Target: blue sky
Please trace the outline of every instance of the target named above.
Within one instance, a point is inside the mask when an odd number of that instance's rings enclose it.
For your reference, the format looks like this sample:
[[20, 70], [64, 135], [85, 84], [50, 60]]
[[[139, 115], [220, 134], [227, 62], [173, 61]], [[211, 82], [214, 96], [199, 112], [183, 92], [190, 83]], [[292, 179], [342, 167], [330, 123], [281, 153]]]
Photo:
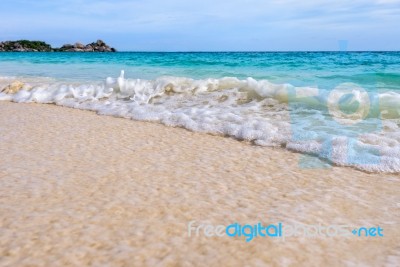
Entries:
[[400, 0], [335, 0], [316, 1], [284, 0], [163, 0], [116, 0], [112, 1], [98, 0], [2, 0], [0, 11], [0, 40], [30, 39], [43, 40], [55, 46], [77, 41], [87, 43], [100, 38], [121, 51], [246, 51], [339, 50], [339, 40], [344, 40], [348, 50], [400, 50]]

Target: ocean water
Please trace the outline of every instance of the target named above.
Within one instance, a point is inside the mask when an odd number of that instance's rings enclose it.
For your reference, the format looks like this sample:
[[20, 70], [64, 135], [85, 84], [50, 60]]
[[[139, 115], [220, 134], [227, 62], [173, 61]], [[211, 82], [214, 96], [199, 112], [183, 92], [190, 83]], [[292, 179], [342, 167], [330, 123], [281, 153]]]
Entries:
[[24, 83], [23, 89], [14, 94], [0, 93], [0, 101], [51, 103], [75, 108], [93, 110], [100, 114], [162, 123], [169, 126], [181, 127], [194, 131], [226, 136], [249, 141], [255, 145], [280, 147], [310, 155], [302, 157], [298, 165], [303, 168], [325, 168], [332, 164], [351, 167], [372, 172], [400, 172], [400, 52], [275, 52], [155, 53], [124, 52], [123, 53], [0, 53], [0, 90], [17, 80]]

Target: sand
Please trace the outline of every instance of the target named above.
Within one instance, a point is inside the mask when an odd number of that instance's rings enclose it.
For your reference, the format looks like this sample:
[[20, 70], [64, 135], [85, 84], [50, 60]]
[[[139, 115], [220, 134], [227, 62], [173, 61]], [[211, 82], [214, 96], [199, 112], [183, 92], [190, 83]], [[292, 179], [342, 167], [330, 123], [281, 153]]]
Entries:
[[[0, 266], [9, 266], [254, 266], [274, 265], [287, 266], [400, 266], [400, 179], [399, 175], [369, 174], [349, 168], [305, 169], [299, 167], [299, 154], [276, 148], [259, 147], [228, 138], [191, 132], [180, 128], [170, 128], [159, 124], [102, 116], [90, 112], [49, 105], [0, 102]], [[330, 225], [339, 224], [381, 226], [384, 230], [384, 237], [290, 237], [285, 240], [270, 238], [258, 238], [246, 243], [243, 238], [188, 236], [188, 222], [195, 220], [195, 224], [268, 223], [280, 222]]]

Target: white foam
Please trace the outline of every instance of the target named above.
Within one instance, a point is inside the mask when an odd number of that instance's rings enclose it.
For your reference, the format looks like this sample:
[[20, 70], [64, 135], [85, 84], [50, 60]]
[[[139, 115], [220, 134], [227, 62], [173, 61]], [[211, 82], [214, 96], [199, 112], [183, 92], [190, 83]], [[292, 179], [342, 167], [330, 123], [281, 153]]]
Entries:
[[[65, 84], [58, 82], [49, 83], [45, 82], [31, 84], [32, 89], [25, 88], [13, 95], [0, 93], [0, 100], [24, 102], [53, 103], [59, 105], [95, 111], [100, 114], [142, 120], [159, 122], [169, 126], [182, 127], [194, 131], [231, 136], [240, 140], [247, 140], [262, 146], [281, 146], [296, 151], [313, 154], [338, 165], [352, 166], [361, 170], [383, 172], [400, 172], [400, 130], [398, 126], [400, 93], [386, 92], [366, 99], [355, 86], [349, 90], [348, 83], [345, 91], [338, 87], [334, 94], [315, 87], [305, 87], [297, 88], [289, 84], [274, 84], [265, 80], [257, 81], [251, 78], [242, 81], [233, 77], [200, 80], [178, 77], [161, 77], [155, 80], [125, 79], [123, 70], [118, 78], [108, 78], [101, 84]], [[360, 105], [370, 105], [369, 109], [373, 110], [378, 108], [380, 112], [377, 116], [366, 117], [364, 113], [361, 121], [356, 124], [337, 121], [333, 117], [344, 106], [338, 104], [328, 107], [323, 104], [333, 100], [339, 101], [343, 92], [353, 94], [343, 105], [351, 105], [356, 102]], [[344, 120], [360, 120], [360, 118], [348, 116]], [[380, 120], [379, 115], [385, 116], [385, 120]]]

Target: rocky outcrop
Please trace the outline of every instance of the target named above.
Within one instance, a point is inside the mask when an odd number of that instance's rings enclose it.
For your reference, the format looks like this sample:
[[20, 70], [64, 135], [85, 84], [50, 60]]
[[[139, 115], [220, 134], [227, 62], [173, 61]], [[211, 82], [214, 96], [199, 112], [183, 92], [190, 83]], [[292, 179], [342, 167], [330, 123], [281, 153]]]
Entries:
[[50, 45], [46, 43], [41, 41], [36, 41], [21, 40], [17, 41], [12, 41], [0, 42], [0, 52], [39, 52], [37, 51], [45, 52], [49, 52], [53, 50], [51, 46]]
[[84, 45], [80, 43], [79, 42], [74, 44], [75, 45], [67, 44], [63, 45], [62, 47], [56, 50], [56, 51], [67, 52], [116, 52], [116, 49], [109, 46], [103, 41], [101, 40], [96, 40], [98, 41], [85, 45]]
[[53, 48], [48, 44], [41, 41], [36, 41], [20, 40], [18, 41], [10, 41], [0, 42], [0, 52], [51, 52], [55, 51], [56, 52], [116, 52], [116, 49], [109, 46], [102, 40], [98, 40], [95, 42], [85, 45], [78, 42], [73, 45], [71, 44], [66, 44], [59, 48]]

